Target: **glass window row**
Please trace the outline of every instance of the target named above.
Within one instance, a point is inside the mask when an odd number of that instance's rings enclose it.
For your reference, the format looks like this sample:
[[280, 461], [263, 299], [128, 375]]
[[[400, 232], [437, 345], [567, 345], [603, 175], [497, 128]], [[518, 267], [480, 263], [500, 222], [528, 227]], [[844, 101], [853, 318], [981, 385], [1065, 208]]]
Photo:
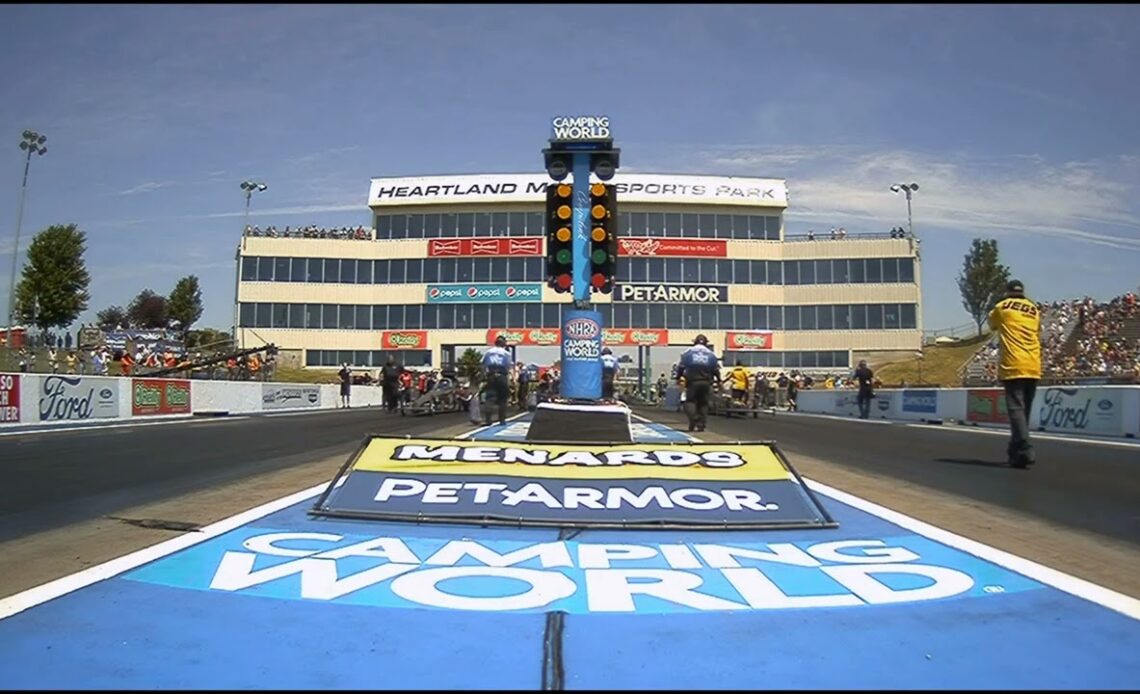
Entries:
[[[239, 319], [241, 327], [257, 328], [377, 330], [429, 329], [560, 328], [562, 311], [571, 309], [571, 304], [532, 303], [351, 305], [284, 303], [241, 303]], [[916, 304], [853, 304], [796, 306], [620, 303], [595, 305], [608, 328], [662, 328], [684, 330], [708, 329], [747, 330], [819, 330], [916, 329]]]
[[850, 368], [850, 360], [849, 353], [845, 351], [725, 351], [723, 358], [722, 375], [739, 361], [744, 366], [752, 368], [756, 367], [777, 368]]
[[431, 366], [431, 350], [320, 350], [308, 349], [305, 354], [306, 366], [339, 366], [346, 363], [355, 368], [378, 368], [385, 365], [390, 356], [396, 364], [411, 367]]
[[[729, 351], [724, 353], [724, 370], [740, 361], [745, 367], [788, 368], [850, 368], [849, 353], [844, 351]], [[324, 350], [308, 349], [305, 354], [306, 367], [337, 367], [347, 362], [352, 368], [379, 368], [385, 365], [390, 356], [396, 364], [412, 367], [432, 366], [431, 352], [427, 350]]]
[[[420, 214], [376, 215], [376, 240], [390, 240], [422, 238], [515, 236], [542, 236], [545, 232], [543, 214], [538, 212], [461, 212], [444, 214]], [[635, 237], [668, 237], [770, 240], [779, 241], [781, 221], [779, 216], [648, 212], [619, 212], [618, 226], [619, 234]]]
[[[242, 259], [241, 281], [379, 284], [495, 282], [541, 282], [545, 280], [545, 259], [541, 257], [446, 258], [369, 260], [248, 256]], [[914, 283], [914, 258], [831, 259], [774, 261], [697, 258], [624, 258], [618, 263], [617, 280], [623, 282], [788, 285], [890, 283]]]

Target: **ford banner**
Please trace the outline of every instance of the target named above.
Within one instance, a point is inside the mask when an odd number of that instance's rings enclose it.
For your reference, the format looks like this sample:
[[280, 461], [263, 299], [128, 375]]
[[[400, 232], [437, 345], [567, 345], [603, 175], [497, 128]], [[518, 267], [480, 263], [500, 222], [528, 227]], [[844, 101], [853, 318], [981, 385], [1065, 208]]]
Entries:
[[112, 378], [54, 375], [44, 375], [40, 382], [39, 421], [85, 420], [99, 418], [119, 418], [119, 387], [120, 379]]
[[1122, 434], [1122, 390], [1106, 387], [1076, 388], [1051, 387], [1038, 392], [1034, 409], [1037, 416], [1031, 424], [1047, 431], [1112, 435]]

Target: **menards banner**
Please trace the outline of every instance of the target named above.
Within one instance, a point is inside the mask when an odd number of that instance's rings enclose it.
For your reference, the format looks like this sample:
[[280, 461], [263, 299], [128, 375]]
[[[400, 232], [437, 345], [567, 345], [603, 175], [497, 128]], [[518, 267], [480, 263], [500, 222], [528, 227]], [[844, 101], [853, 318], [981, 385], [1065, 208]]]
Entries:
[[[603, 329], [603, 343], [608, 346], [661, 346], [669, 344], [668, 330], [652, 329]], [[561, 344], [560, 331], [552, 329], [492, 329], [487, 331], [487, 344], [493, 344], [500, 334], [506, 338], [508, 345], [549, 346]]]
[[383, 331], [381, 337], [381, 344], [383, 349], [428, 349], [429, 342], [428, 341], [427, 331], [421, 330], [403, 330], [399, 331]]
[[497, 441], [385, 438], [372, 437], [353, 460], [346, 480], [338, 487], [335, 479], [314, 510], [318, 514], [430, 519], [494, 521], [538, 525], [608, 525], [635, 526], [647, 524], [789, 526], [822, 526], [834, 523], [824, 510], [805, 492], [783, 460], [768, 444], [531, 444]]

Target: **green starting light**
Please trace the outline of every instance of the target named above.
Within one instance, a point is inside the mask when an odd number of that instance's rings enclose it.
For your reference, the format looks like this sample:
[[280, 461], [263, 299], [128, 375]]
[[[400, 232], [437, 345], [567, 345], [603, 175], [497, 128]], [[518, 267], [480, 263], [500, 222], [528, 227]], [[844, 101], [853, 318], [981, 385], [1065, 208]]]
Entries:
[[557, 262], [561, 264], [570, 264], [572, 257], [570, 250], [566, 249], [562, 249], [557, 252], [556, 257]]
[[593, 263], [600, 265], [606, 263], [608, 259], [608, 254], [606, 250], [602, 249], [598, 249], [593, 252], [591, 256]]

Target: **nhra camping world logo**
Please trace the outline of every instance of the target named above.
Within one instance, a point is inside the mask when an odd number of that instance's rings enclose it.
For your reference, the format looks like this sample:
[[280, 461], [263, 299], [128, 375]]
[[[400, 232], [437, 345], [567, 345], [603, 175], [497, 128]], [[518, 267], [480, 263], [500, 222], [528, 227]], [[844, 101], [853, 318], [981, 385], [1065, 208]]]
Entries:
[[577, 318], [568, 321], [565, 327], [566, 337], [574, 339], [591, 340], [595, 339], [600, 335], [601, 331], [600, 325], [594, 320], [586, 318]]

